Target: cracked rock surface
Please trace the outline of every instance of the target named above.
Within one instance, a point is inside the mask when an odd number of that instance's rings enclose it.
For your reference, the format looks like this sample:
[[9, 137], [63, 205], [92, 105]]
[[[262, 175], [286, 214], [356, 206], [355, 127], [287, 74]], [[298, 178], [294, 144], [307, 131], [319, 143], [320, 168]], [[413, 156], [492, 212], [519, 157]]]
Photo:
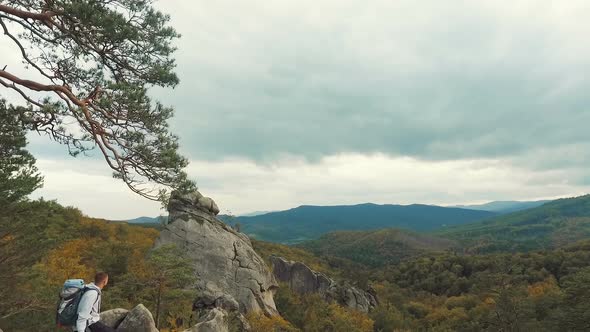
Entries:
[[195, 309], [207, 309], [220, 308], [226, 310], [236, 310], [242, 313], [257, 312], [261, 311], [268, 315], [273, 315], [277, 314], [273, 296], [278, 285], [274, 277], [263, 260], [254, 250], [248, 237], [236, 231], [215, 217], [219, 209], [213, 200], [203, 196], [197, 192], [185, 195], [172, 194], [168, 207], [170, 215], [168, 223], [156, 242], [156, 246], [174, 243], [186, 253], [194, 265], [198, 280], [196, 286], [197, 292], [194, 304]]
[[110, 310], [100, 313], [100, 321], [104, 324], [114, 329], [118, 332], [158, 332], [152, 314], [143, 304], [139, 304], [130, 311], [119, 308]]
[[300, 262], [289, 261], [281, 257], [271, 256], [271, 261], [273, 265], [273, 272], [276, 278], [280, 281], [288, 283], [290, 288], [295, 292], [299, 294], [318, 293], [323, 296], [326, 301], [333, 301], [345, 306], [364, 312], [368, 312], [372, 309], [377, 306], [377, 299], [371, 292], [362, 290], [356, 287], [337, 282], [323, 274], [315, 271], [304, 264]]

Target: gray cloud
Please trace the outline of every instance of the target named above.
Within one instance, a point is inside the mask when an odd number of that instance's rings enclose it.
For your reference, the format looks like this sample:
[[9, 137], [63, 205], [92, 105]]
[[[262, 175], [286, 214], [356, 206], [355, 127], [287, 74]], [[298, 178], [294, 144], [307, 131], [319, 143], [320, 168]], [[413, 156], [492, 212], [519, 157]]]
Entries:
[[562, 3], [485, 1], [472, 3], [395, 1], [355, 2], [351, 1], [239, 2], [221, 0], [214, 2], [161, 1], [162, 9], [172, 14], [174, 24], [184, 36], [179, 42], [178, 61], [181, 86], [174, 91], [156, 91], [155, 95], [176, 106], [178, 112], [173, 124], [183, 141], [183, 147], [192, 158], [213, 160], [233, 156], [272, 161], [286, 154], [300, 155], [312, 160], [335, 153], [352, 152], [369, 153], [378, 152], [436, 160], [517, 156], [532, 150], [590, 142], [587, 126], [590, 122], [589, 91], [590, 48], [584, 40], [590, 26], [582, 16], [589, 4], [575, 1]]
[[[590, 75], [590, 44], [585, 40], [590, 31], [589, 2], [584, 0], [554, 1], [494, 1], [326, 0], [319, 1], [161, 0], [156, 5], [172, 16], [172, 24], [184, 35], [178, 42], [178, 72], [182, 83], [174, 90], [153, 90], [156, 98], [177, 108], [171, 127], [180, 136], [183, 152], [193, 160], [188, 172], [195, 177], [204, 193], [215, 198], [223, 209], [236, 213], [289, 208], [301, 204], [351, 204], [369, 201], [380, 203], [431, 203], [440, 204], [479, 203], [492, 200], [549, 198], [581, 194], [590, 190], [590, 174], [586, 167], [590, 161]], [[36, 194], [80, 207], [91, 215], [117, 219], [160, 213], [158, 204], [134, 197], [122, 184], [112, 179], [108, 167], [97, 157], [69, 160], [64, 147], [49, 144], [47, 140], [31, 135], [31, 147], [46, 178], [46, 186]], [[3, 55], [2, 61], [16, 61]], [[1, 90], [3, 97], [14, 98]]]

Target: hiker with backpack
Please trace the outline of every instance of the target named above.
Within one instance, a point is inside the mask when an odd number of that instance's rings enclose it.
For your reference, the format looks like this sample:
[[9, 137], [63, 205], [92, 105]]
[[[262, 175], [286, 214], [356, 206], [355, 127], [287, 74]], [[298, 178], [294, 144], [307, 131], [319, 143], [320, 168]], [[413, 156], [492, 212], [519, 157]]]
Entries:
[[71, 279], [66, 281], [60, 295], [60, 300], [57, 310], [57, 322], [59, 327], [72, 327], [73, 331], [82, 332], [114, 332], [114, 329], [100, 322], [100, 313], [101, 295], [102, 289], [108, 284], [108, 274], [104, 272], [100, 272], [95, 275], [95, 282], [85, 285], [83, 280], [79, 279]]

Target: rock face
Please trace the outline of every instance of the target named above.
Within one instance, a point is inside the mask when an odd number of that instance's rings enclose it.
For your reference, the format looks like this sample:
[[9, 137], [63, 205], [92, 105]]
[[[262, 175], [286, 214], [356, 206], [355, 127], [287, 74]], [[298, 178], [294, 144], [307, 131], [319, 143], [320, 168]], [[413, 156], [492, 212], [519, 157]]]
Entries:
[[213, 308], [207, 312], [207, 314], [202, 316], [197, 324], [191, 328], [182, 332], [218, 332], [241, 331], [246, 331], [257, 332], [251, 330], [251, 327], [242, 314], [235, 312], [228, 313], [226, 310], [218, 308]]
[[100, 321], [106, 325], [115, 328], [120, 325], [120, 324], [127, 315], [129, 311], [125, 309], [117, 308], [119, 309], [114, 309], [110, 310], [100, 313]]
[[314, 271], [302, 263], [298, 262], [289, 261], [277, 256], [272, 256], [271, 260], [275, 277], [280, 281], [288, 283], [291, 289], [298, 294], [317, 293], [321, 294], [327, 301], [333, 301], [338, 303], [363, 312], [368, 312], [378, 304], [375, 296], [369, 292], [361, 290], [353, 286], [338, 283], [321, 273]]
[[172, 194], [168, 206], [169, 214], [169, 222], [156, 242], [156, 246], [175, 244], [186, 252], [188, 257], [192, 260], [197, 275], [196, 294], [194, 305], [195, 309], [212, 309], [216, 308], [243, 313], [256, 312], [263, 312], [268, 315], [273, 315], [277, 314], [273, 296], [278, 285], [275, 279], [262, 259], [253, 249], [250, 241], [247, 236], [236, 231], [215, 217], [219, 213], [219, 209], [213, 200], [203, 196], [197, 192], [184, 195]]
[[227, 318], [227, 313], [224, 309], [215, 308], [210, 310], [207, 315], [203, 317], [199, 323], [198, 323], [190, 329], [183, 331], [186, 332], [229, 332], [229, 329], [226, 318]]
[[104, 324], [113, 328], [118, 332], [158, 332], [152, 314], [143, 304], [139, 304], [130, 311], [123, 309], [114, 309], [103, 312], [100, 315], [101, 320]]
[[126, 316], [116, 328], [116, 332], [159, 332], [155, 325], [153, 317], [151, 313], [143, 304], [140, 304], [128, 312]]

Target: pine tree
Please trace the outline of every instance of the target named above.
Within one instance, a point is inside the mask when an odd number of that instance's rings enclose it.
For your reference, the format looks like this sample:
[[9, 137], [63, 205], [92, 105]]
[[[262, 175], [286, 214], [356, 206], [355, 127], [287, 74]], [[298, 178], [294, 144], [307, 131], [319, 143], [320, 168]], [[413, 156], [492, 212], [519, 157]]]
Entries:
[[10, 52], [22, 59], [24, 72], [12, 65], [0, 64], [0, 86], [15, 92], [26, 106], [31, 129], [49, 135], [53, 140], [66, 145], [71, 155], [75, 156], [96, 147], [116, 176], [124, 181], [132, 191], [151, 199], [165, 199], [167, 187], [188, 192], [195, 186], [183, 171], [188, 161], [178, 154], [178, 138], [169, 131], [167, 120], [174, 114], [172, 109], [150, 99], [147, 92], [152, 86], [173, 87], [180, 82], [174, 72], [175, 62], [171, 56], [175, 49], [170, 43], [180, 35], [168, 25], [169, 17], [154, 9], [151, 0], [119, 0], [115, 1], [97, 0], [0, 0], [0, 28], [13, 47], [1, 49], [3, 54]]
[[25, 127], [22, 120], [23, 110], [7, 105], [4, 100], [0, 100], [0, 206], [6, 206], [10, 203], [21, 201], [27, 196], [42, 185], [42, 178], [39, 174], [35, 164], [35, 158], [25, 149], [27, 144]]

